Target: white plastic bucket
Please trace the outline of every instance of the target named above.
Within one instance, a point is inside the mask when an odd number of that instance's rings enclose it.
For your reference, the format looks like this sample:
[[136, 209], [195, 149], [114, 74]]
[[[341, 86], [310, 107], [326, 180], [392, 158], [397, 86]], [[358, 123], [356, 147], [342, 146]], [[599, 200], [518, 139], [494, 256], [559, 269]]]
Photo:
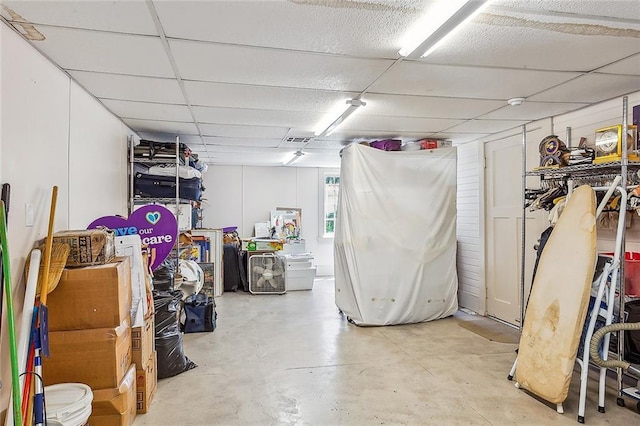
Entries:
[[86, 425], [91, 414], [93, 396], [91, 388], [85, 384], [77, 383], [63, 383], [45, 387], [45, 396], [47, 423], [54, 426], [81, 426]]

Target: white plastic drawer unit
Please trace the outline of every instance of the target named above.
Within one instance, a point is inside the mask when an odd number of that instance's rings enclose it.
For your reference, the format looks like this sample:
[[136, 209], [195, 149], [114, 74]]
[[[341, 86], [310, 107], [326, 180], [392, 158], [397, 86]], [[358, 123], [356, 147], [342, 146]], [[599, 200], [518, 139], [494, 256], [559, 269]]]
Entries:
[[298, 290], [312, 290], [315, 276], [316, 272], [316, 268], [314, 266], [313, 268], [303, 269], [287, 269], [285, 272], [285, 276], [287, 283], [287, 290], [293, 291]]
[[286, 263], [286, 270], [293, 270], [308, 269], [312, 267], [313, 256], [308, 254], [302, 255], [285, 255]]

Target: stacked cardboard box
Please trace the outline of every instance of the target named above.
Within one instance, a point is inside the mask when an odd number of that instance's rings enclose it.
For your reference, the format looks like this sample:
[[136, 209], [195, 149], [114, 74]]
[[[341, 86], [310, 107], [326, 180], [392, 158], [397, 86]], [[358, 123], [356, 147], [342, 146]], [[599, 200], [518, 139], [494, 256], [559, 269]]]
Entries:
[[154, 341], [155, 331], [154, 316], [150, 315], [144, 322], [143, 326], [132, 328], [132, 347], [133, 361], [136, 366], [136, 398], [137, 412], [140, 414], [147, 412], [155, 394], [157, 383], [157, 354], [154, 349], [155, 345]]
[[131, 291], [131, 275], [129, 258], [116, 258], [113, 262], [101, 265], [65, 269], [57, 288], [48, 296], [50, 358], [43, 358], [43, 371], [45, 384], [76, 382], [88, 384], [93, 390], [92, 414], [89, 421], [91, 425], [101, 425], [127, 426], [132, 424], [136, 414], [136, 368], [132, 363], [132, 330], [130, 326]]

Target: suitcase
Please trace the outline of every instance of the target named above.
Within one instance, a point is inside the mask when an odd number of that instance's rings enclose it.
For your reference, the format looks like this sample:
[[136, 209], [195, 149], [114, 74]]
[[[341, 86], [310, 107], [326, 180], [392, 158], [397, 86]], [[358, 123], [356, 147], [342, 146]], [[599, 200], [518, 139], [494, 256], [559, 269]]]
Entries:
[[[136, 195], [140, 195], [145, 197], [164, 198], [175, 198], [176, 194], [175, 192], [176, 182], [175, 177], [169, 176], [163, 176], [151, 175], [140, 173], [136, 173], [134, 180], [134, 191]], [[187, 179], [180, 178], [179, 198], [189, 200], [200, 201], [202, 188], [201, 179], [197, 178]]]

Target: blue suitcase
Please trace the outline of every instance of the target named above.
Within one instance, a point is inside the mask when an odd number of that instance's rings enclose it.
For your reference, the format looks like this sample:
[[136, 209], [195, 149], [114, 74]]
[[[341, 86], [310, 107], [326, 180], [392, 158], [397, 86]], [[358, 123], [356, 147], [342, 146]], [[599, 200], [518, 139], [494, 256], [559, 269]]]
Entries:
[[[151, 175], [140, 173], [136, 173], [134, 180], [134, 188], [135, 194], [145, 197], [162, 198], [175, 198], [176, 192], [176, 179], [172, 176], [167, 176]], [[187, 200], [201, 201], [202, 183], [200, 178], [196, 178], [188, 179], [180, 178], [179, 183], [179, 198]]]

